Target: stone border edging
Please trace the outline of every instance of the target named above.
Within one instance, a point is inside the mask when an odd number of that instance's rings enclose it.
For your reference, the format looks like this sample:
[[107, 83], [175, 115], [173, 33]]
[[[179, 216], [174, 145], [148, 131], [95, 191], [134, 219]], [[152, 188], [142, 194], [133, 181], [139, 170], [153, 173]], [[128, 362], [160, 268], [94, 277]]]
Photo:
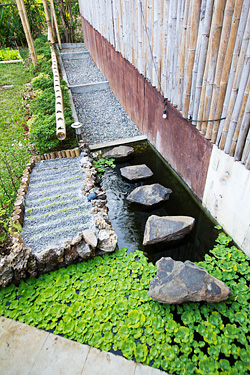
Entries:
[[[90, 150], [88, 145], [82, 142], [79, 147], [72, 150], [65, 150], [32, 157], [24, 170], [15, 204], [15, 208], [12, 220], [13, 225], [12, 232], [12, 237], [13, 245], [10, 254], [0, 259], [0, 286], [6, 286], [13, 282], [17, 284], [21, 279], [25, 279], [31, 276], [35, 277], [41, 274], [46, 273], [59, 268], [88, 259], [101, 254], [114, 251], [117, 247], [118, 239], [109, 219], [108, 214], [106, 195], [105, 191], [101, 188], [96, 186], [97, 171], [93, 165], [89, 155]], [[60, 248], [52, 248], [46, 249], [37, 254], [33, 253], [31, 248], [25, 247], [20, 231], [23, 225], [25, 210], [25, 201], [30, 179], [30, 175], [36, 163], [41, 160], [46, 160], [60, 158], [73, 158], [77, 156], [83, 156], [81, 160], [81, 165], [85, 178], [81, 189], [83, 194], [87, 197], [93, 193], [96, 199], [89, 199], [92, 205], [91, 213], [94, 215], [94, 232], [89, 229], [78, 233], [74, 238], [68, 238]]]

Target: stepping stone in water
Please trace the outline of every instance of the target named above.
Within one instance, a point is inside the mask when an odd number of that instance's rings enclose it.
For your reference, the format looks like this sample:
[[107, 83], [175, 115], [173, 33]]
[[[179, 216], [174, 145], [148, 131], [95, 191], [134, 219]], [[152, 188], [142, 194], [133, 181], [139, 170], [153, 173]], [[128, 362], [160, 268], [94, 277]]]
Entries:
[[169, 257], [164, 257], [156, 262], [157, 270], [157, 274], [155, 278], [151, 280], [148, 295], [154, 300], [162, 303], [173, 304], [180, 304], [184, 302], [195, 302], [204, 301], [212, 303], [213, 302], [219, 302], [227, 299], [232, 293], [231, 289], [221, 281], [209, 274], [204, 268], [200, 267], [189, 261], [182, 262], [180, 261], [175, 261]]
[[120, 145], [122, 146], [115, 147], [111, 150], [103, 154], [103, 157], [106, 158], [113, 158], [117, 160], [126, 158], [134, 153], [134, 147], [124, 146]]
[[147, 206], [151, 206], [161, 202], [168, 199], [173, 190], [166, 188], [160, 184], [156, 183], [151, 185], [146, 185], [138, 187], [131, 192], [127, 198], [129, 201]]
[[152, 176], [153, 174], [153, 172], [144, 164], [140, 164], [142, 165], [139, 165], [124, 167], [120, 169], [121, 175], [129, 180], [136, 180], [148, 178]]
[[162, 242], [179, 239], [183, 237], [183, 236], [191, 231], [195, 223], [195, 219], [191, 217], [185, 216], [168, 216], [160, 217], [155, 215], [151, 215], [148, 219], [146, 223], [144, 234], [143, 245], [156, 244], [154, 243]]

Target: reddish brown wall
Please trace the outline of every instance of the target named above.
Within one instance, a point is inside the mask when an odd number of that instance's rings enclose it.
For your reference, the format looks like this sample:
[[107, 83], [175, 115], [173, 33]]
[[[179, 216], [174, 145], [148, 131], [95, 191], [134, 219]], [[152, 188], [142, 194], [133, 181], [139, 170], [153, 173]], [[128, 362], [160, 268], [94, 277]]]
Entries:
[[185, 120], [168, 110], [168, 118], [163, 120], [162, 116], [163, 108], [162, 98], [157, 91], [128, 61], [124, 59], [120, 53], [116, 52], [110, 43], [105, 39], [82, 17], [82, 24], [85, 46], [90, 52], [92, 58], [96, 64], [101, 70], [109, 81], [111, 89], [130, 117], [136, 124], [143, 134], [147, 136], [150, 141], [178, 174], [192, 190], [197, 197], [202, 200], [212, 148], [211, 142], [205, 139], [194, 126]]

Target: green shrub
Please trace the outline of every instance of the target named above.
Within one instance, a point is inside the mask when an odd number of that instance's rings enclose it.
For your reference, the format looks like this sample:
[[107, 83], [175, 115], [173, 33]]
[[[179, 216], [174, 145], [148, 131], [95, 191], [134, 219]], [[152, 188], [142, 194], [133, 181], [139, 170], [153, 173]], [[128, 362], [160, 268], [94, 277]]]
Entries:
[[64, 103], [64, 114], [66, 130], [67, 135], [65, 140], [61, 141], [57, 139], [56, 134], [55, 100], [54, 83], [50, 57], [51, 59], [50, 49], [49, 45], [43, 36], [35, 41], [36, 50], [42, 55], [38, 55], [38, 63], [36, 67], [31, 67], [32, 71], [36, 76], [32, 81], [31, 85], [35, 91], [36, 97], [32, 102], [30, 106], [30, 112], [32, 117], [29, 121], [30, 138], [36, 148], [37, 152], [41, 154], [62, 149], [75, 147], [77, 144], [74, 131], [71, 127], [73, 121], [67, 86], [65, 82], [61, 80], [61, 86]]
[[11, 49], [8, 47], [9, 48], [1, 49], [0, 52], [0, 61], [17, 60], [21, 59], [21, 57], [18, 50], [15, 50]]
[[121, 351], [124, 357], [158, 368], [173, 374], [196, 374], [209, 375], [250, 374], [250, 351], [249, 318], [250, 314], [249, 295], [250, 268], [249, 258], [235, 247], [228, 247], [227, 243], [229, 239], [223, 234], [219, 234], [218, 243], [204, 261], [199, 264], [224, 281], [233, 290], [233, 295], [226, 301], [218, 303], [185, 303], [181, 305], [165, 305], [152, 300], [147, 293], [150, 280], [156, 275], [156, 267], [148, 261], [141, 251], [127, 254], [126, 248], [76, 265], [72, 265], [39, 277], [22, 281], [18, 288], [13, 285], [0, 290], [1, 313], [5, 316], [50, 331], [81, 343], [85, 343], [105, 351]]

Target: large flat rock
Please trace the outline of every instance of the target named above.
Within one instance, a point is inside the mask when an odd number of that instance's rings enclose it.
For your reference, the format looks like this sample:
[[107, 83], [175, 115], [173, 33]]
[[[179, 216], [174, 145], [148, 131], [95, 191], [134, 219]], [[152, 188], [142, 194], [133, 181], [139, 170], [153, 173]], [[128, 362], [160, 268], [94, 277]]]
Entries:
[[144, 234], [143, 245], [147, 245], [181, 238], [183, 236], [192, 230], [195, 222], [194, 218], [186, 216], [168, 216], [160, 217], [155, 215], [151, 215], [148, 219], [146, 223]]
[[211, 302], [219, 302], [227, 299], [232, 293], [231, 289], [221, 281], [209, 274], [204, 268], [200, 267], [189, 261], [182, 262], [180, 261], [175, 261], [169, 257], [164, 258], [156, 262], [157, 270], [157, 274], [155, 278], [150, 281], [150, 286], [148, 294], [151, 298], [161, 303], [174, 304], [180, 304], [184, 302], [198, 302], [202, 301]]
[[159, 203], [163, 201], [168, 200], [170, 195], [172, 192], [172, 190], [165, 187], [160, 184], [156, 183], [151, 185], [146, 185], [138, 187], [131, 192], [127, 198], [129, 201], [147, 206], [151, 206]]
[[103, 157], [106, 158], [113, 158], [117, 160], [122, 159], [124, 159], [128, 157], [134, 153], [134, 148], [132, 147], [122, 145], [120, 146], [114, 147], [113, 149], [103, 154]]
[[121, 175], [129, 180], [136, 180], [145, 179], [150, 177], [154, 174], [153, 173], [145, 164], [140, 164], [142, 165], [137, 165], [124, 167], [120, 169]]

